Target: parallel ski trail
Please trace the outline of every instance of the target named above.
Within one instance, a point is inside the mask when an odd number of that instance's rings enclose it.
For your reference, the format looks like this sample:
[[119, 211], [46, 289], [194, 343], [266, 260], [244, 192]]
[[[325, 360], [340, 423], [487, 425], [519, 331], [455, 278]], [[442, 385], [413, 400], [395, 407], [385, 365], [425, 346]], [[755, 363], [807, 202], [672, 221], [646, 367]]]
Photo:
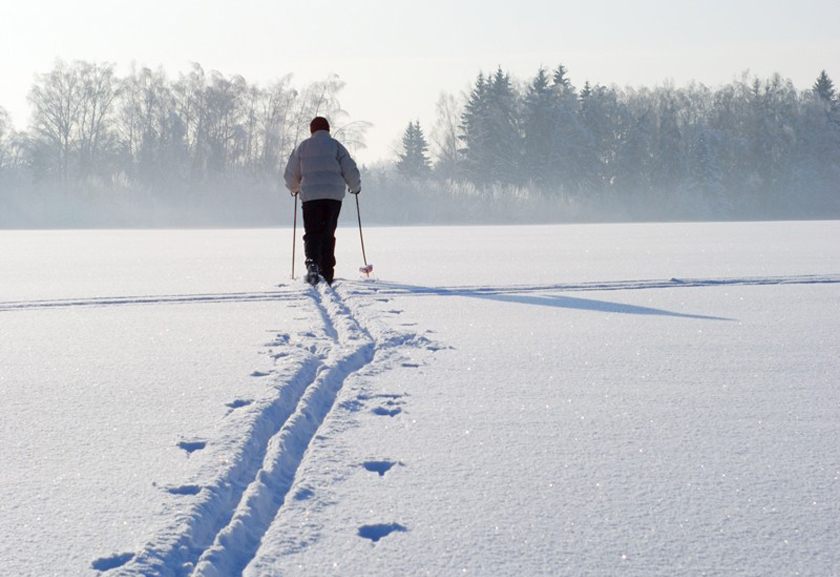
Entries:
[[98, 297], [88, 298], [21, 301], [10, 301], [0, 302], [0, 311], [10, 311], [40, 309], [73, 308], [91, 308], [121, 306], [160, 305], [191, 304], [213, 304], [239, 302], [285, 301], [299, 299], [298, 295], [285, 291], [222, 293], [212, 294], [193, 294], [129, 296]]
[[229, 521], [246, 488], [256, 475], [268, 449], [268, 441], [291, 416], [309, 386], [314, 380], [322, 364], [316, 357], [310, 357], [300, 364], [285, 382], [285, 387], [269, 406], [263, 408], [245, 433], [246, 442], [232, 460], [232, 465], [211, 483], [202, 487], [199, 496], [200, 500], [177, 517], [171, 525], [132, 560], [115, 575], [137, 575], [182, 576], [187, 574], [204, 549], [211, 544], [218, 533]]
[[239, 575], [257, 551], [262, 537], [276, 516], [294, 482], [295, 474], [302, 461], [306, 451], [331, 408], [346, 378], [372, 361], [375, 350], [374, 341], [353, 317], [349, 310], [331, 290], [320, 285], [316, 303], [327, 324], [327, 331], [335, 340], [336, 346], [313, 383], [308, 387], [293, 415], [270, 441], [267, 453], [262, 467], [246, 491], [229, 524], [220, 531], [214, 543], [200, 558], [192, 576], [206, 576]]
[[279, 394], [266, 406], [261, 408], [247, 430], [245, 443], [230, 460], [232, 464], [211, 483], [202, 486], [196, 502], [177, 517], [172, 524], [128, 563], [108, 574], [117, 575], [154, 575], [180, 577], [188, 575], [238, 575], [254, 555], [264, 534], [284, 502], [305, 452], [332, 407], [345, 378], [372, 361], [376, 346], [370, 335], [353, 316], [348, 308], [329, 288], [321, 287], [317, 292], [310, 289], [298, 295], [303, 299], [311, 298], [324, 323], [323, 329], [328, 342], [318, 354], [310, 354], [277, 376]]
[[514, 294], [553, 291], [566, 292], [589, 291], [608, 291], [729, 286], [768, 286], [789, 285], [834, 284], [840, 283], [840, 274], [826, 274], [824, 275], [800, 275], [752, 277], [684, 278], [633, 280], [603, 281], [576, 283], [563, 283], [532, 285], [432, 287], [400, 284], [380, 281], [368, 288], [369, 283], [354, 283], [364, 290], [357, 290], [352, 294], [374, 294], [378, 296], [476, 296]]

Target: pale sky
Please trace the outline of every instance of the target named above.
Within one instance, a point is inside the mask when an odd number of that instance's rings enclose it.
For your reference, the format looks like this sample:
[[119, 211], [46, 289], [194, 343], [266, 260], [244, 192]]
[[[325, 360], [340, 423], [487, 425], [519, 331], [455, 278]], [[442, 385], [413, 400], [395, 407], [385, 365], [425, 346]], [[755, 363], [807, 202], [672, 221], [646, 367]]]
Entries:
[[197, 61], [208, 71], [242, 75], [250, 82], [263, 85], [291, 73], [296, 86], [336, 74], [348, 84], [339, 99], [354, 120], [367, 120], [375, 125], [368, 133], [368, 149], [356, 153], [359, 160], [367, 163], [394, 155], [394, 148], [409, 121], [419, 120], [428, 135], [434, 123], [436, 101], [443, 90], [457, 95], [468, 90], [479, 72], [501, 67], [523, 82], [532, 77], [541, 65], [551, 69], [562, 62], [568, 69], [573, 83], [579, 87], [586, 81], [623, 86], [654, 86], [670, 79], [680, 86], [694, 79], [714, 87], [729, 82], [747, 69], [763, 78], [777, 71], [801, 89], [811, 86], [822, 69], [840, 86], [840, 3], [835, 0], [691, 0], [620, 0], [560, 2], [556, 0], [346, 0], [236, 0], [12, 0], [0, 9], [0, 102], [21, 129], [30, 121], [26, 96], [36, 74], [50, 71], [56, 58], [116, 63], [122, 75], [133, 61], [154, 68], [162, 65], [173, 80]]

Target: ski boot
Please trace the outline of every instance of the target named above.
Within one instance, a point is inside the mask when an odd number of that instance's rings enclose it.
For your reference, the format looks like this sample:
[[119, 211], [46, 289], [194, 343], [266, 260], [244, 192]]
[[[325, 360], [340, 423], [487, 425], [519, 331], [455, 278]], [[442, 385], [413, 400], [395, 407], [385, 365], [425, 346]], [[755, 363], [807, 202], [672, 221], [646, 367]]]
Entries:
[[305, 279], [307, 283], [313, 286], [317, 285], [320, 277], [320, 273], [318, 264], [310, 260], [306, 260], [307, 273]]

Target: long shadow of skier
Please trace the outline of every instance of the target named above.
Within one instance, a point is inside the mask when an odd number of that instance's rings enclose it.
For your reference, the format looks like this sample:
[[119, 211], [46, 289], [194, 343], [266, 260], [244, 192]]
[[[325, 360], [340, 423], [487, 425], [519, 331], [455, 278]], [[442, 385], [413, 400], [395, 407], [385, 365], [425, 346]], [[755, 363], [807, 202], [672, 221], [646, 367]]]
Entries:
[[[692, 319], [722, 321], [736, 321], [732, 318], [683, 313], [649, 307], [592, 299], [559, 295], [533, 295], [515, 294], [515, 287], [511, 293], [490, 293], [469, 288], [436, 288], [392, 283], [379, 281], [376, 286], [387, 288], [389, 296], [452, 296], [476, 298], [503, 302], [580, 310], [586, 310], [609, 313], [665, 316]], [[376, 287], [365, 285], [372, 289], [376, 292]]]

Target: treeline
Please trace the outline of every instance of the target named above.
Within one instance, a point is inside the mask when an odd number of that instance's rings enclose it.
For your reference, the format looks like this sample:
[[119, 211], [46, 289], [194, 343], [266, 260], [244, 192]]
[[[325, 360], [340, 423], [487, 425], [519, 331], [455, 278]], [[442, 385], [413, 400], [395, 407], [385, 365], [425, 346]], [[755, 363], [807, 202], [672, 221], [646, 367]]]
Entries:
[[526, 83], [518, 83], [500, 68], [492, 75], [479, 74], [470, 93], [459, 100], [444, 95], [438, 104], [438, 117], [429, 142], [419, 122], [409, 122], [395, 168], [419, 188], [462, 197], [466, 191], [478, 199], [506, 197], [530, 198], [548, 218], [680, 218], [780, 218], [840, 217], [840, 102], [829, 77], [823, 70], [812, 87], [802, 92], [778, 75], [765, 80], [745, 76], [716, 90], [697, 83], [681, 89], [669, 84], [655, 88], [624, 89], [586, 82], [580, 90], [573, 85], [563, 65], [550, 72], [542, 68]]
[[[626, 89], [587, 82], [576, 88], [563, 65], [522, 82], [502, 70], [478, 75], [468, 94], [440, 96], [436, 120], [428, 137], [418, 120], [407, 123], [399, 156], [363, 169], [363, 197], [371, 223], [543, 222], [615, 220], [811, 218], [840, 218], [840, 101], [830, 78], [823, 71], [810, 88], [799, 90], [778, 75], [763, 80], [746, 75], [715, 90], [701, 84]], [[249, 83], [242, 76], [206, 72], [199, 64], [171, 79], [164, 70], [133, 66], [124, 78], [116, 74], [114, 64], [58, 61], [50, 72], [38, 75], [29, 93], [31, 116], [27, 130], [16, 132], [7, 114], [0, 107], [0, 226], [262, 226], [286, 222], [282, 173], [293, 146], [309, 135], [308, 123], [316, 114], [330, 118], [334, 134], [354, 151], [363, 145], [367, 122], [351, 122], [338, 101], [344, 83], [334, 76], [296, 89], [288, 76], [266, 86]]]
[[336, 135], [349, 145], [361, 144], [367, 123], [349, 122], [337, 99], [344, 85], [336, 76], [296, 89], [288, 76], [265, 87], [249, 83], [241, 76], [206, 71], [198, 64], [171, 80], [164, 70], [133, 66], [127, 76], [118, 77], [114, 64], [58, 61], [49, 73], [38, 75], [28, 95], [32, 117], [27, 131], [15, 132], [7, 113], [0, 107], [0, 224], [94, 225], [99, 224], [142, 224], [148, 222], [206, 224], [227, 220], [227, 224], [268, 223], [264, 207], [275, 202], [284, 166], [294, 146], [309, 135], [309, 120], [318, 114], [332, 118]]

